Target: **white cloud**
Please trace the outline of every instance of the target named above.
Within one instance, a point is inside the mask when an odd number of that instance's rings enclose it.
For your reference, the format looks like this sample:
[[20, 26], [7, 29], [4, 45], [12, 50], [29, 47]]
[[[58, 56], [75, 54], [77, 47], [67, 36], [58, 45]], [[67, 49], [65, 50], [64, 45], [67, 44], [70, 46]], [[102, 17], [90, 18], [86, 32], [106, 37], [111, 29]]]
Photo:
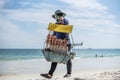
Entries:
[[[52, 17], [50, 16], [54, 13], [51, 10], [47, 9], [36, 9], [33, 8], [29, 9], [10, 9], [12, 10], [6, 9], [2, 9], [2, 13], [7, 13], [2, 16], [4, 17], [1, 17], [0, 22], [3, 24], [0, 24], [0, 30], [1, 28], [0, 37], [1, 37], [0, 42], [1, 46], [0, 47], [7, 48], [42, 48], [42, 46], [48, 32], [47, 29], [48, 23], [53, 21]], [[25, 31], [19, 28], [20, 26], [18, 23], [18, 25], [13, 23], [13, 21], [17, 21], [19, 23], [19, 21], [30, 23], [34, 22], [35, 23], [39, 24], [40, 26], [40, 28], [36, 30], [34, 30], [30, 33], [26, 31], [27, 32], [23, 32]], [[20, 4], [27, 5], [23, 3], [22, 3]], [[41, 26], [42, 24], [42, 28]], [[46, 31], [45, 29], [46, 27]]]
[[114, 35], [119, 35], [120, 33], [120, 24], [116, 24], [114, 21], [110, 20], [103, 20], [97, 19], [99, 20], [93, 19], [83, 19], [85, 20], [81, 19], [77, 19], [79, 20], [73, 20], [72, 24], [73, 22], [73, 24], [76, 23], [78, 24], [74, 25], [75, 32], [77, 30], [86, 30], [88, 34], [89, 32], [89, 31], [101, 33], [108, 33], [103, 35], [108, 35], [106, 34]]
[[52, 8], [57, 7], [59, 6], [47, 3], [35, 3], [31, 4], [33, 8], [38, 8], [43, 9], [41, 8], [48, 9], [46, 8], [50, 9], [48, 8], [54, 9]]
[[107, 10], [107, 7], [102, 5], [97, 2], [95, 1], [97, 0], [59, 0], [61, 1], [67, 4], [68, 4], [76, 9], [90, 9], [103, 10]]
[[6, 17], [12, 20], [23, 21], [31, 22], [35, 22], [45, 24], [51, 22], [49, 21], [53, 21], [53, 19], [51, 17], [52, 14], [50, 12], [52, 11], [48, 10], [44, 10], [32, 9], [19, 9], [17, 10], [4, 10], [2, 11], [8, 14], [4, 16], [6, 16]]
[[[13, 24], [13, 23], [8, 20], [6, 20], [0, 19], [0, 22], [3, 24], [0, 24], [0, 36], [1, 38], [0, 39], [1, 43], [0, 41], [1, 46], [0, 47], [11, 48], [16, 48], [14, 47], [18, 48], [22, 48], [24, 47], [27, 48], [25, 47], [30, 48], [36, 47], [37, 48], [43, 47], [39, 45], [43, 45], [43, 37], [44, 39], [43, 35], [42, 35], [39, 33], [30, 33], [22, 31], [18, 26], [18, 25]], [[43, 31], [42, 33], [44, 33]]]
[[71, 9], [66, 9], [66, 11], [68, 14], [70, 21], [70, 23], [74, 25], [74, 28], [77, 28], [74, 30], [81, 30], [92, 31], [104, 33], [108, 33], [113, 35], [114, 34], [120, 34], [119, 29], [120, 31], [120, 24], [117, 24], [115, 20], [116, 16], [108, 12], [108, 9], [110, 9], [106, 6], [99, 3], [95, 0], [59, 0], [61, 1], [70, 6], [68, 7]]

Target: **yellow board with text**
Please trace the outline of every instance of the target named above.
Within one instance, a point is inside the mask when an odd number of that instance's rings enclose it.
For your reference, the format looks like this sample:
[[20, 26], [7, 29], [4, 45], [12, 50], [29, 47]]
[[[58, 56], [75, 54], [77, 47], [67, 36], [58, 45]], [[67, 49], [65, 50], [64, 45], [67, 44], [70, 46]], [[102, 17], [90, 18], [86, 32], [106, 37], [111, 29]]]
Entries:
[[48, 30], [53, 31], [66, 33], [71, 33], [73, 28], [73, 25], [63, 25], [59, 24], [49, 23], [48, 28]]

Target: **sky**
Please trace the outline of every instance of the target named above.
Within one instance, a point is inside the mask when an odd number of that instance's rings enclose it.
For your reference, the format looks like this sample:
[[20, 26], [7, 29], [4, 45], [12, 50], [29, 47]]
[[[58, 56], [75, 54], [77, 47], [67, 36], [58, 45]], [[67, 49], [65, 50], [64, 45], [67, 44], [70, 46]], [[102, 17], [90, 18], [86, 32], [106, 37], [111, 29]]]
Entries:
[[73, 38], [73, 42], [75, 43], [79, 43], [83, 42], [83, 46], [76, 46], [73, 48], [120, 48], [120, 15], [119, 17], [120, 11], [120, 0], [0, 0], [0, 48], [22, 48], [39, 49], [43, 48], [43, 45], [45, 41], [47, 35], [49, 31], [47, 29], [48, 25], [50, 22], [55, 23], [55, 20], [50, 16], [53, 15], [56, 10], [61, 10], [67, 14], [65, 18], [69, 20], [69, 24], [73, 26], [73, 30], [71, 34], [70, 35], [70, 39], [72, 34]]

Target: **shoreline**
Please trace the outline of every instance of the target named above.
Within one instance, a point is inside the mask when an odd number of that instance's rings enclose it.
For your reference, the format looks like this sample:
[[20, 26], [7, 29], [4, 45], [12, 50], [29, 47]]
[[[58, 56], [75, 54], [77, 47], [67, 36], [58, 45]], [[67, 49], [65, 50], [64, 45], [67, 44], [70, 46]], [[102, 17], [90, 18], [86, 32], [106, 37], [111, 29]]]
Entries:
[[[0, 59], [0, 62], [4, 62], [15, 61], [38, 61], [45, 60], [44, 55], [43, 58], [39, 59], [41, 58], [34, 58], [30, 59], [32, 58], [22, 59], [17, 58], [19, 59]], [[96, 56], [92, 57], [80, 57], [76, 56], [78, 57], [75, 56], [73, 60], [82, 59], [91, 59], [104, 58], [120, 58], [120, 56], [106, 56], [100, 57], [102, 56], [94, 57]]]

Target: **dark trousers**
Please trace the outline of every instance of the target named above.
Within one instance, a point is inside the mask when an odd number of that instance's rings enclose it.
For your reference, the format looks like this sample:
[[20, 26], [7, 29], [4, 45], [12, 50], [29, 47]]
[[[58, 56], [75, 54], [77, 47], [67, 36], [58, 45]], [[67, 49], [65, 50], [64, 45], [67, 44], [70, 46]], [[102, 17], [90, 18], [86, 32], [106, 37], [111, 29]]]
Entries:
[[[51, 67], [48, 74], [53, 75], [54, 72], [56, 68], [58, 63], [56, 62], [52, 62], [51, 65]], [[70, 58], [67, 63], [67, 74], [71, 74], [72, 68], [72, 63]]]
[[[58, 63], [56, 62], [52, 62], [51, 65], [51, 67], [48, 73], [48, 74], [53, 75], [54, 72], [56, 68]], [[72, 62], [70, 58], [67, 63], [67, 74], [71, 74], [72, 68]], [[69, 52], [71, 48], [71, 44], [68, 44], [68, 50]]]

